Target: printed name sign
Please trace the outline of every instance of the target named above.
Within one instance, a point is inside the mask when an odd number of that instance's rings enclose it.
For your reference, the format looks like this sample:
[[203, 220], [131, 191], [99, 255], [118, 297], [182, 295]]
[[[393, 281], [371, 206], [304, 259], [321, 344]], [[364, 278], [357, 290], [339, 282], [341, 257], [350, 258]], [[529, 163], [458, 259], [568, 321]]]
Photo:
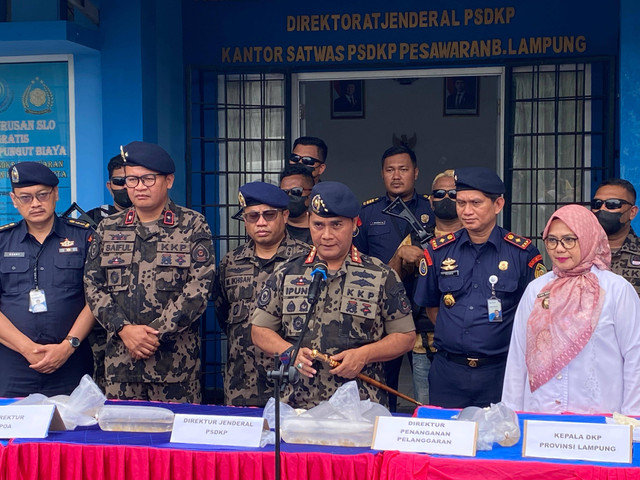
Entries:
[[477, 422], [472, 422], [423, 418], [377, 417], [371, 449], [380, 450], [396, 450], [408, 452], [419, 452], [439, 454], [467, 456], [475, 456], [476, 452]]
[[524, 424], [523, 457], [530, 457], [608, 462], [625, 463], [632, 463], [632, 430], [630, 425], [614, 425], [587, 423], [559, 422], [525, 420]]
[[57, 429], [65, 430], [60, 417], [56, 409], [55, 405], [20, 405], [14, 406], [10, 405], [8, 406], [0, 406], [0, 438], [4, 439], [13, 438], [43, 438], [47, 437], [50, 425], [52, 430]]
[[205, 444], [240, 447], [259, 447], [263, 429], [268, 428], [266, 420], [260, 417], [225, 416], [209, 415], [195, 415], [175, 414], [170, 442], [179, 443]]

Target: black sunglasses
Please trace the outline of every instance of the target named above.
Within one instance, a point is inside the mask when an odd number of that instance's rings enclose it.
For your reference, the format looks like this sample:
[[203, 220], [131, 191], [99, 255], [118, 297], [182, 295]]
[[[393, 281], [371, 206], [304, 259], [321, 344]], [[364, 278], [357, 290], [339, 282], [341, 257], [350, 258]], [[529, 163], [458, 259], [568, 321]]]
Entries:
[[126, 182], [125, 177], [112, 177], [110, 180], [111, 183], [116, 186], [125, 186]]
[[623, 199], [612, 198], [604, 200], [600, 199], [591, 199], [591, 210], [600, 210], [603, 204], [605, 205], [606, 209], [611, 210], [620, 209], [623, 205], [627, 204], [628, 206], [633, 204]]
[[295, 164], [300, 162], [304, 165], [309, 166], [314, 166], [316, 162], [323, 163], [322, 161], [313, 157], [309, 156], [302, 156], [295, 154], [291, 154], [290, 158], [289, 159], [290, 162]]
[[288, 195], [301, 197], [304, 191], [304, 187], [294, 187], [290, 189], [281, 189]]
[[249, 223], [253, 224], [258, 222], [259, 218], [262, 216], [266, 222], [270, 222], [275, 220], [280, 210], [276, 209], [268, 209], [270, 210], [265, 210], [261, 212], [254, 211], [250, 212], [245, 212], [243, 215], [244, 220]]
[[446, 196], [448, 195], [450, 199], [455, 200], [456, 198], [457, 193], [455, 189], [447, 190], [441, 189], [437, 189], [439, 190], [433, 190], [432, 192], [432, 196], [437, 199], [442, 199]]

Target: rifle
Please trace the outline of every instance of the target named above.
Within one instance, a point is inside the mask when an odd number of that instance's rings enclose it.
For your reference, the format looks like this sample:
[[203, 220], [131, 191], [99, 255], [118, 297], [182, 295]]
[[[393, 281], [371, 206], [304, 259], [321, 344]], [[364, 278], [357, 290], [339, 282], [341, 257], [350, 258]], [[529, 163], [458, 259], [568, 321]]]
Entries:
[[428, 232], [416, 218], [399, 196], [394, 201], [382, 210], [383, 213], [402, 219], [408, 222], [413, 231], [416, 235], [421, 248], [426, 249], [429, 241], [433, 236], [433, 234]]
[[91, 227], [94, 231], [97, 227], [97, 223], [75, 202], [73, 202], [70, 206], [61, 216], [63, 218], [74, 218], [70, 215], [76, 210], [79, 214], [78, 220], [86, 221]]

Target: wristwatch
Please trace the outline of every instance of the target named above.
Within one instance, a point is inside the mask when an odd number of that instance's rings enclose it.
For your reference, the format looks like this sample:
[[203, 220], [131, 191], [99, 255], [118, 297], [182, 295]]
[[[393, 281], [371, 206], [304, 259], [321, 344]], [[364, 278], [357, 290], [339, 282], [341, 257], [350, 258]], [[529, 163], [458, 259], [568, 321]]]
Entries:
[[81, 342], [80, 342], [79, 338], [71, 336], [67, 336], [66, 338], [69, 342], [71, 346], [75, 349], [79, 347]]

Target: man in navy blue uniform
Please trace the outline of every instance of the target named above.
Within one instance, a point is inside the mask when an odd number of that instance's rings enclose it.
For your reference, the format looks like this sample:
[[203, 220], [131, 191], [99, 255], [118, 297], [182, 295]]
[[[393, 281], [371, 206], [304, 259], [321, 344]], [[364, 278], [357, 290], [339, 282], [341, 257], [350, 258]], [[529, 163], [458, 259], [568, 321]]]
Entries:
[[[364, 202], [360, 213], [361, 225], [353, 243], [361, 253], [376, 257], [387, 265], [400, 245], [411, 245], [412, 229], [406, 221], [383, 213], [383, 209], [400, 196], [416, 218], [431, 233], [435, 225], [435, 220], [428, 196], [416, 193], [415, 185], [419, 172], [415, 153], [409, 147], [402, 145], [389, 148], [382, 154], [382, 177], [386, 191], [386, 195], [368, 200]], [[394, 389], [398, 389], [398, 380], [403, 356], [385, 363], [385, 369], [388, 385]], [[410, 297], [413, 291], [414, 275], [407, 275], [402, 281]], [[396, 411], [396, 396], [390, 398], [391, 411]], [[407, 263], [413, 263], [413, 259], [406, 258]], [[413, 312], [417, 315], [418, 311], [415, 307]]]
[[83, 287], [83, 269], [91, 234], [88, 224], [72, 219], [61, 219], [54, 213], [58, 195], [58, 178], [48, 167], [36, 162], [22, 162], [9, 168], [8, 174], [12, 185], [11, 200], [24, 220], [0, 227], [0, 249], [3, 257], [0, 266], [0, 370], [0, 397], [19, 397], [38, 392], [48, 396], [71, 393], [84, 374], [91, 374], [93, 362], [88, 342], [83, 342], [94, 324], [94, 318], [85, 302]]
[[505, 204], [504, 198], [505, 186], [495, 172], [484, 167], [456, 169], [456, 209], [463, 226], [462, 230], [432, 239], [421, 263], [414, 298], [415, 302], [427, 308], [427, 313], [435, 324], [434, 346], [437, 350], [429, 375], [430, 402], [434, 405], [451, 408], [463, 408], [471, 405], [484, 407], [500, 401], [503, 379], [513, 320], [518, 303], [528, 283], [546, 272], [539, 250], [528, 240], [497, 226], [496, 219]]

